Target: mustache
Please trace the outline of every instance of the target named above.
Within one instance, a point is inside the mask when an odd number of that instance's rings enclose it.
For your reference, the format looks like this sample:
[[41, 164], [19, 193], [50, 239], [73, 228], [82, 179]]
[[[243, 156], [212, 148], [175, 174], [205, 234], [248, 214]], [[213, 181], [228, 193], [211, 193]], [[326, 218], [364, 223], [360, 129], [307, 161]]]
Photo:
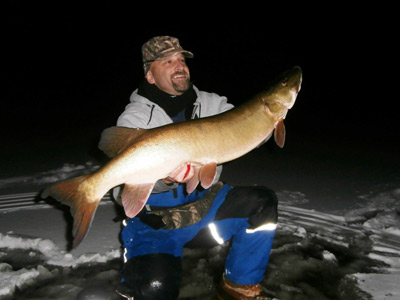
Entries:
[[183, 75], [188, 76], [187, 72], [185, 71], [178, 71], [174, 73], [173, 72], [172, 76]]

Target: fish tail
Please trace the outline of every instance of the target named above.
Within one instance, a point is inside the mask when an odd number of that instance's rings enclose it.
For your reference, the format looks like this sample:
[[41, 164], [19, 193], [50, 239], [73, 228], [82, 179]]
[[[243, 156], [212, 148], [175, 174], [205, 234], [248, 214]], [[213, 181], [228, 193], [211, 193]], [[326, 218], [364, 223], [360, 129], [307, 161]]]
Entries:
[[73, 231], [72, 233], [74, 238], [73, 243], [73, 248], [77, 247], [85, 237], [92, 223], [96, 210], [101, 199], [91, 199], [94, 198], [87, 195], [90, 195], [85, 188], [84, 184], [90, 175], [85, 175], [57, 183], [47, 188], [42, 192], [41, 197], [46, 198], [50, 196], [60, 202], [69, 206], [71, 214], [73, 217]]

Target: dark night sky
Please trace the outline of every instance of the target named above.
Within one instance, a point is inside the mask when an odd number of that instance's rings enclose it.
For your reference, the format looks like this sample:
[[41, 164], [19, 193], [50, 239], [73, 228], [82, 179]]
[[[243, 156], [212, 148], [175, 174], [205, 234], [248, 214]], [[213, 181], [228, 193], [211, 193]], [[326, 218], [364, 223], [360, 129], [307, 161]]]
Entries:
[[389, 18], [378, 25], [367, 15], [356, 21], [351, 14], [335, 14], [330, 18], [322, 12], [315, 20], [300, 14], [290, 23], [287, 15], [278, 20], [266, 17], [255, 22], [242, 18], [214, 21], [212, 15], [202, 15], [201, 22], [194, 17], [190, 21], [168, 16], [163, 24], [152, 22], [156, 17], [149, 15], [147, 19], [137, 12], [126, 12], [123, 7], [105, 5], [98, 11], [80, 12], [72, 7], [49, 7], [49, 12], [39, 13], [42, 8], [35, 6], [29, 7], [18, 2], [8, 16], [7, 32], [2, 44], [6, 52], [3, 57], [5, 67], [1, 70], [7, 91], [2, 96], [1, 136], [8, 146], [5, 155], [14, 158], [29, 149], [46, 153], [48, 143], [56, 145], [54, 151], [71, 144], [95, 140], [105, 127], [112, 126], [128, 102], [129, 96], [143, 77], [140, 46], [153, 35], [171, 35], [179, 38], [183, 47], [193, 52], [196, 57], [188, 62], [195, 85], [204, 90], [227, 96], [231, 102], [238, 104], [264, 88], [269, 80], [281, 71], [294, 65], [302, 66], [304, 79], [297, 103], [288, 115], [286, 125], [294, 132], [323, 139], [334, 135], [338, 140], [361, 139], [393, 142], [399, 138], [396, 110], [394, 104], [398, 97], [396, 77], [391, 77], [387, 70], [393, 69], [395, 48]]

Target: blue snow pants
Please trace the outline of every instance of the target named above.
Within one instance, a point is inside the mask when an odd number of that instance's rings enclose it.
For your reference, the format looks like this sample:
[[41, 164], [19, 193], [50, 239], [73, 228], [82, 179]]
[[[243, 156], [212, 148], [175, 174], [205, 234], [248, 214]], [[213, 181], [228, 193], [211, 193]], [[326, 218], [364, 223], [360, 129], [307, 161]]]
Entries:
[[[183, 228], [170, 230], [158, 229], [154, 229], [144, 223], [137, 217], [125, 220], [122, 232], [122, 238], [124, 250], [124, 257], [125, 261], [137, 256], [160, 253], [168, 254], [178, 257], [182, 257], [184, 245], [193, 239], [203, 228], [207, 228], [211, 224], [216, 230], [220, 243], [233, 239], [225, 264], [225, 276], [233, 282], [241, 284], [256, 284], [262, 281], [268, 262], [275, 232], [275, 228], [267, 230], [251, 231], [247, 230], [249, 226], [248, 218], [228, 218], [220, 220], [215, 220], [216, 213], [225, 200], [227, 193], [233, 188], [225, 184], [218, 192], [207, 214], [202, 220], [195, 224]], [[164, 193], [156, 194], [152, 194], [148, 200], [147, 205], [154, 206], [177, 206], [195, 201], [203, 197], [209, 190], [205, 190], [187, 195], [184, 190], [184, 185], [180, 185], [175, 192], [171, 191]]]

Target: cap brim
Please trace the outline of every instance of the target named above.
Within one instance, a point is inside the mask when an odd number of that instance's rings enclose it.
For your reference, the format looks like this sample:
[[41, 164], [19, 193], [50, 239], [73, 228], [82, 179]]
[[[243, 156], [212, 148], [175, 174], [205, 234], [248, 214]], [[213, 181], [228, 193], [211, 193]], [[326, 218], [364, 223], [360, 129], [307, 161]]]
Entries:
[[178, 53], [180, 53], [184, 56], [188, 58], [193, 58], [194, 56], [192, 52], [185, 50], [177, 50], [173, 49], [175, 50], [169, 52], [163, 53], [164, 54], [156, 59], [159, 60], [167, 57], [172, 56]]

